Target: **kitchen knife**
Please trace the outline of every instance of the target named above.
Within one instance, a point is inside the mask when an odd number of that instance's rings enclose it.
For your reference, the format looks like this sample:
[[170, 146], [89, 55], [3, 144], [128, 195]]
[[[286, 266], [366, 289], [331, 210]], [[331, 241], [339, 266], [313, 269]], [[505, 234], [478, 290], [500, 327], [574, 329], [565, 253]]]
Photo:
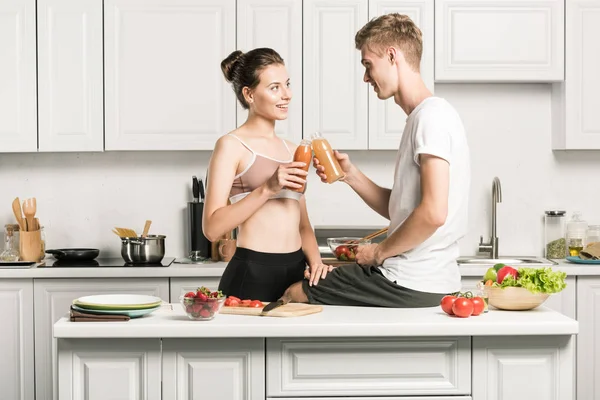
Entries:
[[194, 203], [198, 203], [199, 201], [199, 185], [198, 180], [196, 176], [193, 176], [193, 183], [192, 187], [193, 197], [193, 201]]
[[199, 184], [199, 192], [200, 202], [204, 202], [205, 196], [204, 185], [202, 179], [200, 179]]
[[262, 310], [261, 314], [263, 314], [267, 313], [272, 310], [286, 304], [291, 300], [288, 299], [281, 298], [275, 302], [271, 302], [265, 306]]

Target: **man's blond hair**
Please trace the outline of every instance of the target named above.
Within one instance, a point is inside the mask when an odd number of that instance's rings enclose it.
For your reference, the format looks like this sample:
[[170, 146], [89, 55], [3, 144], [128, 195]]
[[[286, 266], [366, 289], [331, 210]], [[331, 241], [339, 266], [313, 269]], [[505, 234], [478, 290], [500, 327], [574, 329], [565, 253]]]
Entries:
[[398, 48], [402, 51], [407, 62], [415, 71], [419, 71], [422, 52], [422, 32], [408, 16], [396, 13], [391, 13], [372, 19], [356, 33], [355, 40], [356, 48], [359, 50], [366, 45], [368, 49], [381, 56], [387, 47], [393, 46]]

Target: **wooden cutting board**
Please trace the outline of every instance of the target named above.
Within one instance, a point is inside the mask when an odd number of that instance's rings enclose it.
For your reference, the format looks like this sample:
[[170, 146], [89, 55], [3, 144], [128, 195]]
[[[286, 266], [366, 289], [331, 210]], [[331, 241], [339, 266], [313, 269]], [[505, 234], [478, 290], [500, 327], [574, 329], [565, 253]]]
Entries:
[[[301, 303], [288, 303], [277, 308], [263, 315], [265, 316], [276, 317], [291, 317], [302, 316], [322, 312], [322, 306], [318, 305], [313, 305]], [[219, 312], [222, 314], [234, 314], [238, 315], [261, 316], [262, 308], [238, 307], [223, 306]], [[268, 304], [267, 302], [263, 302], [264, 305]]]
[[323, 265], [324, 264], [334, 266], [348, 265], [355, 264], [355, 262], [353, 261], [340, 261], [333, 257], [329, 258], [322, 258]]

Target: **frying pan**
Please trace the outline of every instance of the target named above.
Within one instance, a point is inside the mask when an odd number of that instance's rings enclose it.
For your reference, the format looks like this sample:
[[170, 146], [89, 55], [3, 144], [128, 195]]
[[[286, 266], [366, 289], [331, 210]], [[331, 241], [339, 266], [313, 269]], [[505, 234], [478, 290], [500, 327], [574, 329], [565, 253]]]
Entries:
[[87, 261], [95, 259], [99, 254], [99, 249], [83, 248], [72, 248], [68, 249], [58, 249], [46, 250], [45, 252], [54, 256], [57, 260], [72, 261]]

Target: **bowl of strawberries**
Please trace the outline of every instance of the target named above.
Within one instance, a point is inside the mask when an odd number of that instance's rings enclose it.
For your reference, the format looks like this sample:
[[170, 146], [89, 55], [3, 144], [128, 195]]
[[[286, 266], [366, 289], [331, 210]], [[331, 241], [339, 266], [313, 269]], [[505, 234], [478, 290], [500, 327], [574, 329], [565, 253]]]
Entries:
[[212, 320], [216, 314], [218, 314], [224, 304], [226, 297], [221, 291], [212, 291], [206, 287], [202, 286], [195, 292], [191, 291], [180, 297], [180, 301], [184, 310], [189, 318], [196, 321], [203, 321]]

